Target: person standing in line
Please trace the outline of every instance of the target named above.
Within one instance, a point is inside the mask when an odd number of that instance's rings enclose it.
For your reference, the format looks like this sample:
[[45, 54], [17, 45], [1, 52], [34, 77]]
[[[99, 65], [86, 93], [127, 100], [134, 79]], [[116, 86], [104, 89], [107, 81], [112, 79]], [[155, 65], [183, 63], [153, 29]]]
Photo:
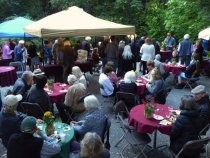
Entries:
[[168, 31], [167, 36], [164, 40], [164, 42], [166, 45], [166, 50], [171, 50], [172, 52], [174, 48], [175, 50], [176, 46], [176, 42], [174, 36], [173, 38], [170, 32], [169, 33]]

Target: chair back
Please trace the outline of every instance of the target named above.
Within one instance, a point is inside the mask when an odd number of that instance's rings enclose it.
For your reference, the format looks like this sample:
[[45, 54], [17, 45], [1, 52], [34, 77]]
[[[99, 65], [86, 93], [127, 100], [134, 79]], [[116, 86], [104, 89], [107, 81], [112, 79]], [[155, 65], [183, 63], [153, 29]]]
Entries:
[[210, 139], [210, 137], [207, 137], [202, 139], [196, 140], [188, 141], [182, 148], [178, 154], [177, 154], [175, 158], [179, 158], [180, 155], [184, 154], [198, 151], [199, 154], [200, 152], [205, 146], [205, 145], [209, 143]]
[[44, 111], [41, 109], [40, 105], [36, 103], [23, 102], [19, 105], [23, 108], [25, 114], [27, 114], [29, 116], [33, 116], [37, 118], [38, 119], [42, 119], [44, 115]]
[[155, 102], [161, 104], [165, 104], [167, 95], [167, 93], [165, 89], [163, 89], [159, 91], [155, 97]]
[[113, 107], [113, 110], [115, 114], [116, 115], [120, 115], [124, 117], [122, 118], [127, 118], [129, 114], [129, 110], [128, 110], [124, 101], [122, 100], [118, 101]]
[[116, 92], [116, 100], [117, 102], [121, 100], [124, 101], [124, 102], [129, 110], [133, 107], [138, 104], [137, 101], [136, 96], [134, 94], [125, 92]]

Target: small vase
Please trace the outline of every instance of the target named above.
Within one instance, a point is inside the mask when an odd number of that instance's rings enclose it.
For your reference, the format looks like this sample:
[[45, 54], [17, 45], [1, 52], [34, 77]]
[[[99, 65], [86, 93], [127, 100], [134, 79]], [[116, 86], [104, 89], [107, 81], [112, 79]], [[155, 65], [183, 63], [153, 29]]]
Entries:
[[48, 89], [52, 91], [53, 91], [54, 87], [52, 83], [52, 86], [51, 84], [49, 85], [48, 83]]
[[54, 134], [55, 128], [53, 124], [48, 124], [50, 125], [46, 125], [45, 131], [47, 136], [49, 136], [53, 134]]

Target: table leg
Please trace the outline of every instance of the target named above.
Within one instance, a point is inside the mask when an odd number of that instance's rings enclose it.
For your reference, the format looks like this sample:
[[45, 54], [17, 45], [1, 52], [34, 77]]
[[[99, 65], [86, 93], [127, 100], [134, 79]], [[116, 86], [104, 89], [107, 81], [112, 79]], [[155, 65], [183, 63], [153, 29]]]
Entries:
[[153, 140], [154, 138], [153, 143], [153, 149], [157, 148], [156, 147], [157, 135], [157, 129], [156, 128], [154, 132], [154, 136]]

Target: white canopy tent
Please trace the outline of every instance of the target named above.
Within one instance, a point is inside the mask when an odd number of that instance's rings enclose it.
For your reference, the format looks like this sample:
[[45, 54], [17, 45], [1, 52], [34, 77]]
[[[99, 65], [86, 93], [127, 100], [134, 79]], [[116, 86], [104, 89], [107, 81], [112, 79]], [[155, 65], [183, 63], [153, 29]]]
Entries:
[[135, 27], [133, 26], [120, 24], [97, 18], [87, 13], [82, 9], [75, 6], [73, 6], [65, 10], [48, 16], [35, 22], [32, 24], [26, 26], [25, 28], [25, 32], [32, 35], [39, 37], [59, 37], [80, 36], [91, 36], [112, 35], [122, 35], [135, 34]]
[[200, 39], [210, 40], [210, 27], [208, 28], [207, 28], [199, 32], [198, 37]]

